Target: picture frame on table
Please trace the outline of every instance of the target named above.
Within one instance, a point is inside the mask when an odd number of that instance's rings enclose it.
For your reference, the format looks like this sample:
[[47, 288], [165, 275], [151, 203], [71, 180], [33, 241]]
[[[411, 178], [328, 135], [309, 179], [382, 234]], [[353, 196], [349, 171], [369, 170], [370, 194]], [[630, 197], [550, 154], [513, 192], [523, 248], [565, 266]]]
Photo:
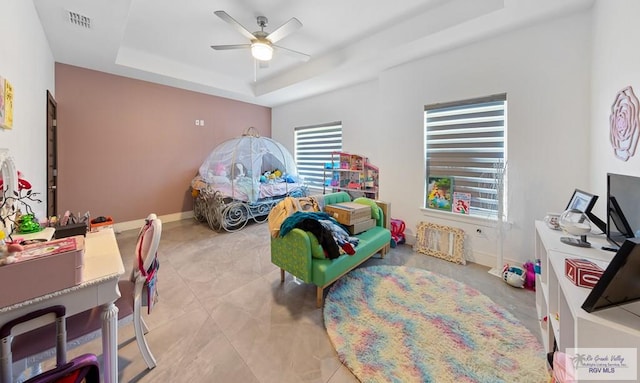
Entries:
[[573, 194], [565, 210], [574, 209], [578, 210], [584, 213], [589, 213], [594, 206], [599, 196], [581, 190], [579, 189], [575, 189]]
[[598, 227], [602, 232], [606, 232], [606, 223], [596, 216], [592, 211], [592, 210], [598, 199], [598, 196], [588, 192], [579, 189], [575, 189], [573, 194], [565, 210], [575, 209], [584, 213], [594, 225]]

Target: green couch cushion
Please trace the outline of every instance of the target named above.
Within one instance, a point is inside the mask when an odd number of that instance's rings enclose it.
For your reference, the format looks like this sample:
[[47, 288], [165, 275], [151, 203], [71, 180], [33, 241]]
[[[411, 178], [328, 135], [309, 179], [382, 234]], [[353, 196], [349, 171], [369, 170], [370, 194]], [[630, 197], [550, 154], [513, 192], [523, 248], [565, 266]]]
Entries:
[[378, 206], [375, 201], [369, 198], [363, 197], [359, 197], [353, 200], [354, 204], [355, 203], [371, 206], [371, 218], [375, 219], [377, 222], [380, 218], [380, 214]]
[[343, 191], [342, 192], [338, 192], [326, 194], [323, 197], [325, 206], [328, 205], [337, 204], [335, 203], [351, 202], [351, 198], [349, 194]]

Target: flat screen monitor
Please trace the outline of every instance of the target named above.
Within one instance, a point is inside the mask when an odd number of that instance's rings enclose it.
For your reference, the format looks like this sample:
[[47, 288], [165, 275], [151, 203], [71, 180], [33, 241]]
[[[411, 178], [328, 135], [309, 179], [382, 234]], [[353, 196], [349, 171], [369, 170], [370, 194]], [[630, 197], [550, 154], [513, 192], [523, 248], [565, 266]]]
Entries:
[[636, 233], [640, 232], [640, 177], [608, 173], [607, 176], [607, 222], [606, 226], [607, 234], [607, 239], [614, 245], [619, 247], [626, 239], [635, 237]]
[[582, 306], [585, 311], [591, 312], [640, 300], [640, 238], [632, 238], [625, 241], [617, 252], [599, 280], [590, 293]]

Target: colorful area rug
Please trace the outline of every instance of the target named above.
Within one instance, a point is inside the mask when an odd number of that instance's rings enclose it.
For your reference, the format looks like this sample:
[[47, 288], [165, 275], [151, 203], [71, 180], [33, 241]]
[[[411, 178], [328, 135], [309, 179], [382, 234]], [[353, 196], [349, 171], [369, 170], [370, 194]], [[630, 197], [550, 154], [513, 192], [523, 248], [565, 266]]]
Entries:
[[361, 382], [462, 382], [513, 383], [517, 382], [538, 383], [549, 382], [545, 354], [538, 340], [509, 312], [478, 291], [452, 279], [422, 269], [394, 266], [372, 266], [351, 271], [336, 282], [329, 291], [324, 308], [324, 321], [329, 336], [341, 360]]

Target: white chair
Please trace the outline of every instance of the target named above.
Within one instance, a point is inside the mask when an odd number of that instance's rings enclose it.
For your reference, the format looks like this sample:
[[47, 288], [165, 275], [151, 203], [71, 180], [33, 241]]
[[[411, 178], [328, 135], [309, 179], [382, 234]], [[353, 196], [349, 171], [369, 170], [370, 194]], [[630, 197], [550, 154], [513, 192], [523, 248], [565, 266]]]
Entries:
[[162, 224], [155, 214], [150, 214], [146, 219], [144, 224], [139, 233], [136, 245], [136, 255], [132, 271], [128, 281], [120, 281], [119, 286], [121, 293], [121, 297], [116, 303], [119, 308], [126, 302], [126, 307], [132, 309], [133, 320], [136, 340], [141, 353], [149, 369], [153, 369], [156, 365], [156, 361], [150, 350], [146, 340], [145, 335], [149, 330], [141, 315], [142, 307], [146, 305], [149, 315], [157, 299], [157, 293], [156, 286], [159, 263], [157, 256], [157, 252], [161, 238]]
[[[133, 269], [128, 280], [121, 280], [118, 285], [122, 296], [115, 302], [119, 310], [118, 315], [120, 323], [132, 316], [137, 344], [148, 368], [153, 369], [156, 365], [156, 361], [146, 341], [145, 335], [149, 330], [142, 317], [142, 309], [145, 305], [149, 314], [157, 298], [156, 282], [159, 263], [157, 256], [157, 252], [161, 238], [162, 224], [155, 214], [149, 214], [139, 232], [136, 244]], [[68, 318], [67, 325], [69, 333], [73, 335], [78, 332], [86, 334], [101, 329], [101, 308], [93, 309]]]
[[[134, 325], [135, 335], [138, 346], [148, 368], [153, 369], [156, 365], [156, 361], [150, 350], [145, 337], [149, 330], [142, 317], [142, 308], [147, 305], [149, 313], [157, 297], [155, 287], [159, 265], [157, 255], [162, 229], [162, 224], [155, 214], [150, 214], [139, 232], [135, 250], [135, 257], [132, 271], [129, 280], [121, 280], [118, 284], [121, 296], [116, 302], [119, 322], [124, 323], [131, 319]], [[68, 349], [95, 338], [100, 333], [102, 324], [101, 314], [102, 308], [95, 308], [66, 318]], [[51, 344], [39, 341], [49, 334], [55, 334], [56, 329], [54, 325], [50, 325], [16, 336], [13, 340], [13, 361], [16, 362], [27, 357], [40, 355], [47, 357], [51, 352]], [[44, 360], [44, 357], [34, 357], [34, 361]]]

